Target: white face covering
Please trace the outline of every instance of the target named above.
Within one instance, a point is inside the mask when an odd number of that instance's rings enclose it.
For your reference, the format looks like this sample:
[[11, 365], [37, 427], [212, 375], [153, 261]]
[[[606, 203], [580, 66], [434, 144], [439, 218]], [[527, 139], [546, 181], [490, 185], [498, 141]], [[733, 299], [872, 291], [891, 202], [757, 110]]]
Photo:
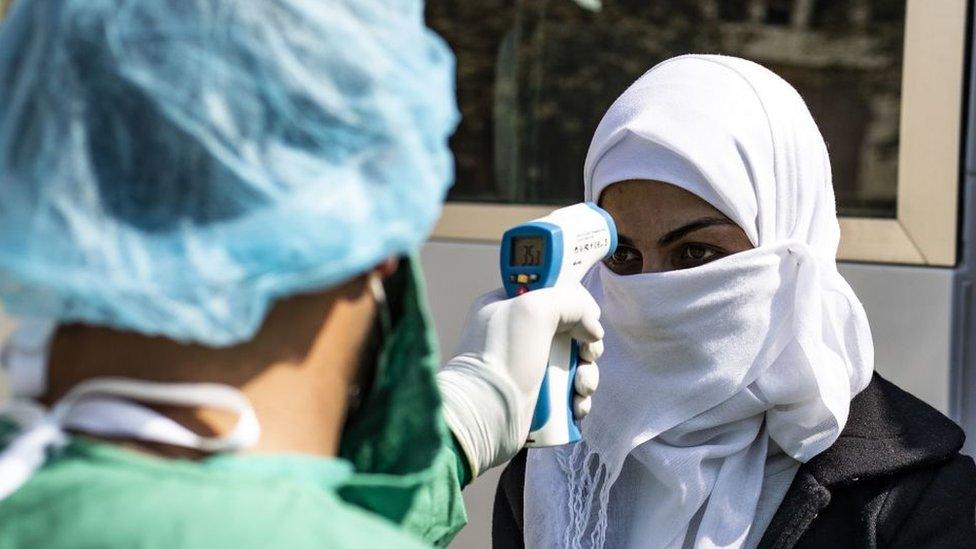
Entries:
[[588, 200], [596, 199], [607, 185], [629, 179], [661, 180], [682, 187], [712, 204], [741, 226], [757, 248], [690, 270], [619, 277], [602, 265], [588, 275], [587, 284], [602, 307], [607, 349], [601, 362], [601, 386], [582, 428], [584, 441], [572, 447], [529, 451], [525, 493], [525, 539], [527, 547], [738, 547], [756, 545], [766, 524], [758, 516], [767, 480], [788, 462], [804, 462], [831, 446], [845, 425], [851, 398], [869, 383], [873, 366], [873, 348], [865, 313], [833, 262], [839, 236], [825, 145], [801, 98], [786, 82], [752, 62], [720, 56], [683, 56], [660, 64], [641, 77], [612, 106], [597, 129], [584, 169]]

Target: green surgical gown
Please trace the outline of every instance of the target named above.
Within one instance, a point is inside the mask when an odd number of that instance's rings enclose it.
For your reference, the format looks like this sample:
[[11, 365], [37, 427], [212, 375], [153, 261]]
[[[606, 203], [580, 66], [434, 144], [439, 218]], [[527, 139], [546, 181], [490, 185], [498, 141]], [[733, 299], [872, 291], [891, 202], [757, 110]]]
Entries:
[[[360, 413], [348, 420], [337, 459], [294, 455], [221, 455], [198, 461], [158, 458], [79, 436], [72, 437], [68, 445], [52, 454], [43, 466], [22, 488], [0, 503], [0, 548], [189, 548], [424, 547], [446, 545], [467, 521], [460, 492], [467, 471], [443, 422], [434, 375], [436, 352], [415, 260], [388, 282], [395, 322], [378, 361], [376, 378]], [[0, 424], [0, 449], [17, 433], [11, 423]]]

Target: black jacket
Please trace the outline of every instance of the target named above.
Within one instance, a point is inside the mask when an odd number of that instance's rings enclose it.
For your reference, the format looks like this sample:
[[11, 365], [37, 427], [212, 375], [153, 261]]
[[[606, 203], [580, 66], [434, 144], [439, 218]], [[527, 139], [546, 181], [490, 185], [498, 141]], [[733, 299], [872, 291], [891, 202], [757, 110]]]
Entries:
[[[838, 440], [826, 451], [801, 466], [760, 543], [761, 548], [813, 547], [820, 548], [857, 547], [976, 547], [976, 467], [971, 457], [958, 454], [964, 440], [963, 430], [939, 412], [876, 374], [869, 386], [853, 399], [849, 420]], [[522, 527], [525, 462], [524, 451], [511, 462], [502, 475], [495, 498], [493, 522], [493, 546], [497, 549], [523, 547]]]

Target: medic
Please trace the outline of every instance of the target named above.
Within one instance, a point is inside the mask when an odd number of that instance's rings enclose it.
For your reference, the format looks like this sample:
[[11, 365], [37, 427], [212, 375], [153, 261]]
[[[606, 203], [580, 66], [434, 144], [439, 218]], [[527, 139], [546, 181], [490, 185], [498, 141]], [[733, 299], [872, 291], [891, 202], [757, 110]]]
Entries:
[[436, 220], [454, 172], [447, 141], [456, 124], [452, 55], [442, 41], [424, 26], [420, 1], [17, 0], [0, 33], [0, 303], [22, 323], [1, 354], [9, 391], [0, 409], [0, 547], [405, 547], [446, 545], [466, 520], [459, 489], [472, 478], [515, 455], [526, 439], [551, 340], [564, 332], [580, 342], [580, 369], [574, 389], [577, 417], [589, 409], [603, 333], [596, 304], [579, 284], [542, 289], [508, 300], [502, 290], [484, 297], [473, 307], [458, 354], [436, 375], [436, 351], [415, 254]]

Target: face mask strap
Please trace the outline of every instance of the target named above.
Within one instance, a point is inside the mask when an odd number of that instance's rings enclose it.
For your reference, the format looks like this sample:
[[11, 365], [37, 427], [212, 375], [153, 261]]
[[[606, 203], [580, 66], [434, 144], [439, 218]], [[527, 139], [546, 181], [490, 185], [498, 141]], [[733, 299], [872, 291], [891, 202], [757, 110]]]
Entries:
[[[68, 429], [90, 434], [160, 443], [208, 452], [219, 452], [239, 450], [256, 444], [260, 436], [260, 428], [254, 409], [242, 392], [230, 386], [207, 383], [161, 383], [118, 378], [95, 378], [78, 384], [48, 412], [30, 400], [15, 399], [5, 405], [4, 415], [19, 423], [21, 430], [0, 455], [0, 500], [18, 490], [46, 460], [50, 451], [62, 448], [69, 442]], [[239, 416], [235, 426], [226, 436], [208, 437], [199, 435], [173, 420], [136, 402], [185, 407], [204, 407], [231, 411]]]
[[370, 274], [368, 284], [376, 304], [376, 312], [371, 330], [363, 344], [360, 354], [361, 358], [358, 368], [356, 379], [350, 386], [347, 395], [347, 403], [346, 424], [355, 419], [368, 396], [375, 378], [382, 350], [392, 331], [392, 314], [383, 281], [381, 276], [377, 274]]
[[[260, 436], [260, 426], [252, 405], [240, 391], [227, 385], [212, 383], [164, 383], [107, 377], [88, 380], [72, 388], [65, 397], [58, 402], [50, 412], [51, 419], [57, 424], [91, 433], [109, 436], [117, 436], [184, 447], [207, 452], [235, 451], [256, 445]], [[220, 437], [205, 437], [197, 434], [169, 418], [141, 405], [136, 402], [183, 407], [203, 407], [231, 412], [239, 416], [236, 425], [228, 434]]]
[[0, 363], [8, 388], [9, 396], [23, 398], [39, 398], [46, 392], [48, 379], [47, 358], [51, 341], [57, 329], [57, 322], [44, 319], [22, 319], [0, 349]]
[[381, 331], [381, 339], [385, 340], [392, 330], [392, 315], [384, 284], [382, 278], [377, 274], [372, 274], [369, 278], [369, 287], [376, 303], [377, 315]]

